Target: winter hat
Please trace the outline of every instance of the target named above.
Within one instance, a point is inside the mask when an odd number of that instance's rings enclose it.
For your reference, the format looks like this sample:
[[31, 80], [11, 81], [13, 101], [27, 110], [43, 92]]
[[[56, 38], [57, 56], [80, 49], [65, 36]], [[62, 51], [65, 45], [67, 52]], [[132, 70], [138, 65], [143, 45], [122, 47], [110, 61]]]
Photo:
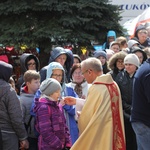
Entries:
[[73, 57], [78, 59], [79, 61], [79, 63], [81, 63], [81, 59], [79, 55], [77, 54], [73, 54]]
[[137, 46], [133, 46], [130, 50], [131, 50], [131, 53], [141, 52], [143, 56], [143, 60], [144, 62], [147, 58], [147, 55], [146, 54], [141, 48]]
[[139, 67], [140, 63], [139, 58], [138, 59], [137, 55], [133, 54], [128, 54], [124, 59], [124, 64], [132, 64], [138, 67]]
[[105, 49], [105, 50], [107, 54], [107, 59], [108, 61], [111, 57], [112, 56], [115, 54], [113, 50], [109, 49]]
[[137, 35], [140, 30], [146, 30], [145, 26], [141, 24], [138, 26], [137, 26], [134, 37], [137, 37], [138, 39], [138, 35]]
[[109, 68], [113, 70], [114, 70], [114, 69], [116, 65], [117, 60], [120, 59], [124, 60], [125, 56], [126, 58], [127, 53], [123, 51], [119, 51], [121, 52], [116, 53], [109, 59], [108, 64]]
[[129, 50], [131, 48], [133, 48], [131, 47], [135, 44], [140, 44], [136, 41], [134, 40], [130, 40], [127, 42]]
[[116, 37], [116, 32], [112, 30], [109, 30], [107, 34], [107, 38], [113, 36], [115, 41]]
[[9, 81], [10, 77], [12, 74], [13, 70], [13, 66], [12, 65], [7, 63], [3, 61], [0, 61], [0, 70], [1, 68], [0, 75], [0, 79], [2, 79], [6, 81], [7, 83]]
[[98, 57], [102, 56], [106, 59], [107, 59], [107, 55], [106, 52], [105, 52], [101, 50], [97, 51], [94, 52], [94, 57], [98, 58]]
[[113, 45], [118, 45], [120, 48], [120, 43], [116, 41], [112, 41], [110, 44], [109, 48], [110, 50]]
[[47, 96], [51, 95], [52, 94], [58, 90], [61, 90], [61, 86], [59, 82], [55, 79], [51, 78], [49, 78], [45, 80], [41, 83], [40, 88], [41, 93], [46, 95]]

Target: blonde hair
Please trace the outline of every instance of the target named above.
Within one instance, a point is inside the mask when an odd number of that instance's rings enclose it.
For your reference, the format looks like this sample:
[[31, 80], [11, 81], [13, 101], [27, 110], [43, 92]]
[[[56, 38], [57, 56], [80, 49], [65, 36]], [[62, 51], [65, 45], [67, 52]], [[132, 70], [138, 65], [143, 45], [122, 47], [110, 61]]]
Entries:
[[32, 81], [30, 80], [36, 79], [34, 80], [40, 79], [40, 75], [37, 71], [33, 70], [27, 70], [24, 74], [24, 79], [25, 83], [30, 82]]
[[117, 42], [122, 46], [126, 43], [127, 43], [127, 39], [125, 37], [121, 36], [117, 38], [116, 41]]

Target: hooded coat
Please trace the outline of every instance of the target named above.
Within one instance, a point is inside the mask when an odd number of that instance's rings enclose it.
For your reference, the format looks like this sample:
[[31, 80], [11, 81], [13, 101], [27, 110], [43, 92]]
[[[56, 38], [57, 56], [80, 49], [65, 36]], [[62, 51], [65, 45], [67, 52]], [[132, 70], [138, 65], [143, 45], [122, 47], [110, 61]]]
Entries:
[[16, 134], [19, 140], [25, 140], [27, 137], [27, 133], [24, 126], [23, 122], [22, 113], [19, 100], [18, 99], [17, 95], [15, 91], [10, 85], [8, 82], [9, 79], [12, 74], [13, 69], [11, 65], [4, 62], [0, 61], [0, 69], [1, 67], [0, 76], [0, 128], [2, 132], [11, 133], [12, 133]]
[[146, 62], [147, 57], [146, 53], [139, 47], [135, 46], [134, 45], [131, 49], [131, 53], [135, 53], [138, 52], [142, 53], [143, 57], [143, 58], [142, 65], [145, 60]]
[[[70, 132], [72, 143], [73, 143], [77, 140], [78, 136], [78, 129], [77, 124], [75, 120], [75, 108], [74, 106], [64, 105], [63, 107], [66, 120], [66, 122]], [[51, 77], [54, 69], [60, 69], [62, 70], [64, 75], [63, 74], [63, 78], [61, 84], [62, 88], [61, 95], [62, 97], [67, 96], [69, 96], [78, 97], [76, 93], [74, 92], [73, 88], [65, 84], [65, 80], [64, 82], [65, 76], [65, 71], [61, 64], [57, 62], [51, 62], [46, 68], [46, 79]], [[35, 97], [38, 98], [39, 98], [41, 94], [40, 90], [39, 89], [36, 93]], [[34, 110], [31, 110], [31, 114], [32, 112]]]
[[139, 25], [136, 29], [134, 36], [132, 39], [136, 41], [140, 44], [139, 47], [141, 48], [148, 47], [149, 46], [148, 39], [146, 39], [144, 43], [141, 43], [139, 42], [138, 33], [140, 30], [146, 30], [145, 26], [143, 25]]
[[[70, 70], [73, 64], [73, 59], [74, 61], [73, 55], [71, 51], [72, 50], [68, 50], [61, 47], [56, 47], [55, 49], [51, 51], [51, 55], [49, 59], [49, 63], [54, 62], [55, 62], [56, 58], [63, 54], [66, 54], [67, 58], [67, 59], [64, 65], [65, 74], [65, 78], [69, 83], [70, 79]], [[48, 65], [44, 67], [40, 70], [41, 79], [41, 82], [46, 79], [46, 73]]]
[[103, 45], [102, 48], [103, 50], [108, 49], [109, 49], [110, 45], [109, 41], [108, 43], [108, 38], [112, 36], [113, 38], [114, 36], [114, 42], [116, 39], [116, 32], [112, 30], [108, 31], [106, 39], [106, 41]]
[[20, 62], [21, 74], [17, 82], [16, 88], [17, 88], [20, 94], [20, 88], [21, 86], [24, 82], [23, 76], [24, 74], [28, 69], [28, 68], [27, 64], [29, 60], [33, 58], [35, 60], [36, 66], [36, 71], [39, 71], [40, 66], [39, 59], [34, 55], [29, 53], [26, 53], [22, 54], [20, 58]]
[[[64, 113], [66, 118], [67, 124], [68, 127], [70, 132], [72, 143], [73, 143], [77, 140], [78, 136], [78, 129], [75, 119], [75, 107], [73, 106], [65, 105], [63, 106], [64, 110]], [[64, 76], [61, 84], [62, 86], [62, 91], [61, 94], [62, 92], [61, 96], [63, 96], [61, 97], [68, 96], [78, 97], [76, 93], [74, 92], [73, 88], [67, 85], [67, 83], [66, 85], [64, 80], [65, 78], [65, 71], [63, 67], [58, 63], [57, 62], [54, 62], [50, 63], [48, 68], [47, 69], [47, 74], [46, 78], [47, 78], [51, 77], [52, 73], [52, 70], [58, 68], [56, 69], [60, 69], [63, 70], [64, 74]]]

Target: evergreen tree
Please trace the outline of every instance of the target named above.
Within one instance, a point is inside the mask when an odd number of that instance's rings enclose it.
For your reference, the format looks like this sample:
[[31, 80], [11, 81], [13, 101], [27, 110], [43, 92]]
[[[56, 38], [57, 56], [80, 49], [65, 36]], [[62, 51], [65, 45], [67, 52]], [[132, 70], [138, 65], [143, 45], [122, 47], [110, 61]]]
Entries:
[[52, 45], [62, 45], [68, 43], [76, 44], [79, 46], [83, 46], [90, 45], [92, 41], [99, 41], [100, 43], [104, 42], [104, 39], [108, 30], [115, 30], [118, 34], [122, 34], [122, 28], [118, 22], [120, 20], [118, 8], [117, 6], [109, 4], [107, 0], [0, 0], [0, 43], [3, 43], [5, 45], [15, 45], [20, 46], [24, 44], [30, 47], [39, 47], [40, 49], [50, 51]]

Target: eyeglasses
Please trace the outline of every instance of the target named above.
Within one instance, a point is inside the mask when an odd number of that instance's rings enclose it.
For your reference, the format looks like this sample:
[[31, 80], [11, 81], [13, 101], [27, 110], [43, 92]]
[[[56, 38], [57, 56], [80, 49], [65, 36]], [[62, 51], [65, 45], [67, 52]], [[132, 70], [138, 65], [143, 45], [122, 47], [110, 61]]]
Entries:
[[125, 62], [121, 61], [117, 61], [118, 64], [123, 64]]
[[58, 74], [52, 74], [53, 77], [57, 77], [60, 78], [64, 75]]
[[84, 70], [86, 71], [82, 72], [82, 76], [83, 75], [89, 70]]
[[148, 34], [147, 30], [140, 30], [139, 33], [141, 33]]
[[28, 67], [36, 65], [35, 61], [34, 63], [29, 63], [26, 65], [30, 66]]

